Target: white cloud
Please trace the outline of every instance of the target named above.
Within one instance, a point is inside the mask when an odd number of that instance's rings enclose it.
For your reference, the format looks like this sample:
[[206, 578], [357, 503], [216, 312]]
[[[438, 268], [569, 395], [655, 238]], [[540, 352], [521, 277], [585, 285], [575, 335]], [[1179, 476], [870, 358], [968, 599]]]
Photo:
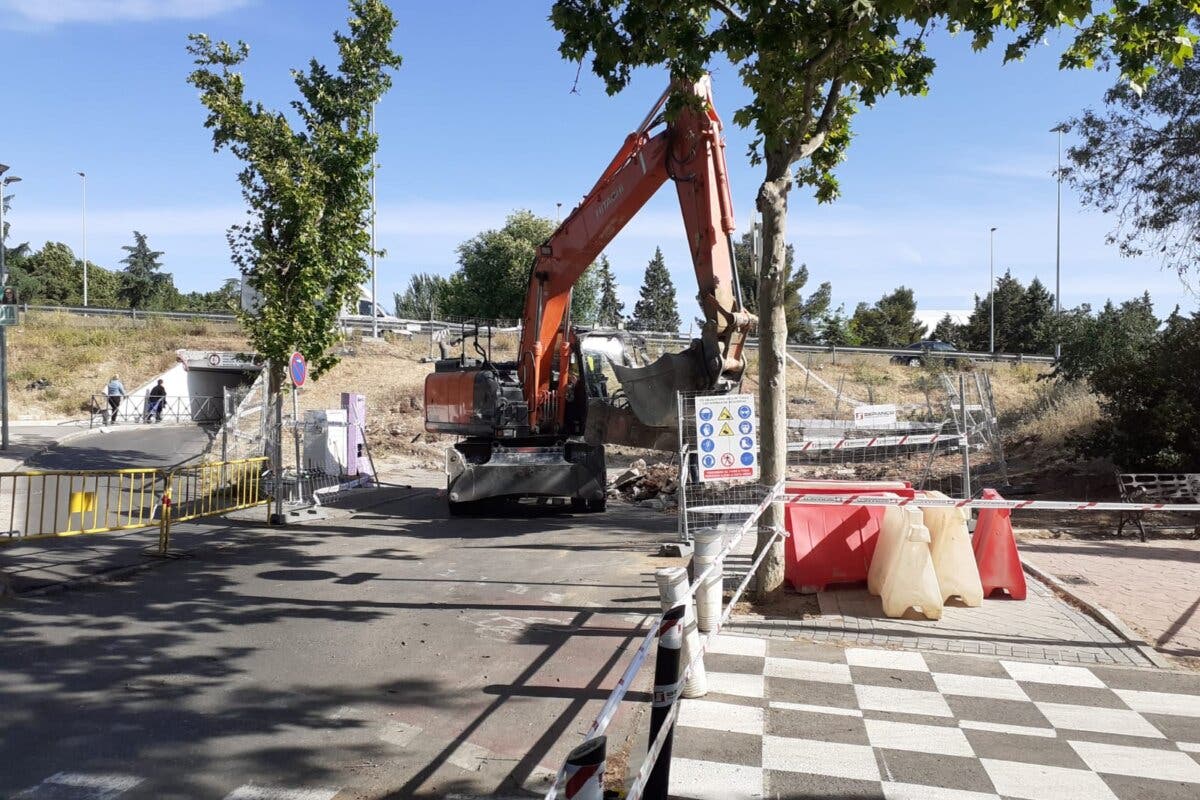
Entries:
[[253, 0], [0, 0], [0, 11], [6, 16], [10, 15], [8, 22], [30, 26], [45, 27], [73, 23], [144, 22], [168, 19], [199, 19], [224, 13], [247, 5]]

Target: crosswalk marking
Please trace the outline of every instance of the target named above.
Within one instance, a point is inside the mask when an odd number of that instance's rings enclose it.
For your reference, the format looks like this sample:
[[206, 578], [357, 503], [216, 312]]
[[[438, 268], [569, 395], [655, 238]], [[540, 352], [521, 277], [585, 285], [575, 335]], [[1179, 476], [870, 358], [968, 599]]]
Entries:
[[114, 800], [143, 781], [141, 777], [122, 774], [96, 774], [65, 772], [59, 772], [45, 779], [39, 784], [14, 795], [21, 800]]
[[339, 789], [295, 789], [247, 784], [236, 789], [226, 796], [225, 800], [330, 800], [338, 794]]

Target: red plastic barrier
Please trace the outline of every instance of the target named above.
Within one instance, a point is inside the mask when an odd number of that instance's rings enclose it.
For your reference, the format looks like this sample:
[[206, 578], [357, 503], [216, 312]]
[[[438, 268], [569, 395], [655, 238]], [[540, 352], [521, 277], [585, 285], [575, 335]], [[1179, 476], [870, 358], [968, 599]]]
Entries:
[[[984, 597], [990, 597], [995, 591], [1003, 590], [1014, 600], [1025, 600], [1027, 593], [1027, 586], [1011, 524], [1011, 511], [1007, 509], [980, 509], [973, 539], [973, 549], [980, 575]], [[1003, 499], [994, 489], [983, 489], [982, 499]]]
[[[789, 535], [785, 545], [785, 580], [797, 591], [819, 591], [829, 584], [865, 581], [885, 508], [860, 506], [817, 506], [800, 504], [789, 498], [785, 506], [785, 525]], [[910, 484], [898, 482], [846, 481], [805, 481], [786, 484], [786, 495], [818, 494], [823, 495], [892, 495], [911, 498], [916, 495]]]

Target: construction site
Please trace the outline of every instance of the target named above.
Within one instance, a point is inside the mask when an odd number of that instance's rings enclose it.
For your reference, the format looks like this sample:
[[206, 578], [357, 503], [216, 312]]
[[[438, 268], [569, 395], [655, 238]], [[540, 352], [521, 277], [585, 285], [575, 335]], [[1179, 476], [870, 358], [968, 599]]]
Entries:
[[[141, 228], [127, 246], [107, 234], [133, 215], [100, 212], [102, 268], [87, 259], [87, 180], [112, 204], [102, 171], [82, 171], [81, 258], [63, 243], [8, 245], [63, 226], [52, 197], [25, 219], [10, 211], [12, 168], [0, 163], [0, 799], [27, 800], [382, 800], [386, 798], [597, 800], [1172, 800], [1200, 795], [1200, 488], [1194, 395], [1200, 314], [1156, 316], [1149, 295], [1100, 305], [1104, 258], [1069, 239], [1092, 283], [1074, 308], [1062, 304], [1063, 181], [1106, 215], [1125, 188], [1081, 184], [1088, 168], [1113, 181], [1093, 112], [1059, 125], [1055, 232], [1018, 214], [1030, 192], [991, 196], [993, 186], [1031, 172], [938, 142], [970, 166], [954, 179], [922, 165], [938, 156], [900, 143], [917, 124], [888, 104], [929, 93], [935, 59], [952, 60], [926, 33], [970, 33], [975, 51], [1012, 32], [1003, 61], [1037, 61], [1035, 86], [1051, 94], [1054, 70], [1105, 63], [1124, 80], [1103, 101], [1172, 118], [1195, 40], [1195, 7], [868, 7], [787, 3], [646, 4], [564, 0], [527, 12], [474, 7], [451, 37], [438, 13], [410, 10], [422, 35], [410, 41], [383, 0], [351, 0], [336, 67], [289, 68], [298, 96], [284, 112], [244, 97], [248, 47], [187, 30], [183, 75], [148, 104], [171, 108], [182, 84], [199, 139], [172, 161], [147, 140], [145, 162], [188, 164], [199, 198], [212, 171], [241, 193], [235, 212], [141, 208], [138, 215], [186, 240], [177, 287]], [[167, 8], [112, 2], [104, 12], [141, 33], [107, 46], [140, 52], [169, 26], [237, 23], [289, 52], [328, 11], [267, 1]], [[51, 15], [12, 3], [25, 60], [99, 20], [65, 4]], [[996, 218], [1054, 256], [1054, 287], [995, 271]], [[987, 241], [987, 291], [977, 293], [949, 221], [958, 211]], [[1062, 115], [1026, 88], [1006, 106], [1012, 133]], [[214, 234], [237, 277], [208, 292], [192, 286]], [[624, 313], [629, 243], [655, 242], [636, 303]], [[571, 97], [599, 89], [575, 107], [544, 93], [540, 73], [566, 66]], [[843, 190], [870, 209], [861, 225], [818, 210], [836, 199]], [[20, 138], [27, 177], [49, 184], [38, 137]], [[846, 155], [857, 136], [894, 141], [864, 168]], [[389, 121], [408, 144], [392, 173], [379, 159]], [[1148, 246], [1121, 223], [1103, 244], [1135, 258]], [[517, 209], [499, 227], [472, 234], [520, 201], [526, 191], [555, 218]], [[1057, 66], [1040, 63], [1033, 46], [1061, 28]], [[881, 100], [886, 135], [849, 123]], [[948, 303], [920, 320], [914, 287]], [[412, 107], [381, 108], [394, 76]], [[513, 96], [473, 85], [504, 70]], [[1154, 246], [1179, 259], [1169, 236], [1157, 214]], [[552, 39], [510, 35], [518, 17]], [[378, 299], [404, 275], [391, 314]], [[640, 86], [645, 70], [666, 79], [649, 95]]]

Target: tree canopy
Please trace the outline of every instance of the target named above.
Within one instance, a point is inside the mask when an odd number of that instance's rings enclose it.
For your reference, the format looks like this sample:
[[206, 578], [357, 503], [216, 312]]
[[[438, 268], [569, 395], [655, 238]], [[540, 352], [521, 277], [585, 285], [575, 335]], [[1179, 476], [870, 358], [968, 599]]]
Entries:
[[912, 289], [901, 286], [883, 296], [871, 306], [860, 302], [850, 321], [850, 326], [859, 344], [868, 347], [897, 348], [906, 346], [922, 339], [925, 333], [925, 325], [915, 318], [917, 306]]
[[1181, 275], [1195, 269], [1200, 260], [1200, 119], [1200, 64], [1193, 60], [1151, 82], [1143, 93], [1126, 83], [1119, 83], [1106, 93], [1103, 110], [1088, 110], [1063, 126], [1078, 136], [1078, 142], [1067, 149], [1068, 163], [1061, 173], [1080, 192], [1083, 201], [1115, 216], [1116, 226], [1107, 238], [1126, 256], [1150, 255]]
[[394, 297], [395, 316], [404, 319], [416, 319], [423, 320], [435, 318], [439, 313], [444, 313], [444, 297], [447, 285], [446, 279], [438, 275], [419, 273], [411, 276], [408, 286], [403, 293], [396, 293]]
[[[789, 243], [786, 247], [784, 270], [786, 274], [784, 294], [785, 316], [788, 341], [801, 344], [813, 344], [820, 340], [820, 321], [828, 313], [832, 292], [831, 282], [823, 282], [806, 300], [800, 292], [807, 284], [809, 273], [806, 265], [794, 266], [794, 246]], [[735, 262], [744, 305], [748, 311], [757, 315], [759, 280], [758, 267], [753, 256], [752, 233], [746, 232], [734, 245]]]
[[291, 71], [300, 98], [290, 102], [291, 117], [245, 97], [245, 81], [239, 70], [250, 54], [247, 43], [212, 42], [206, 34], [191, 34], [189, 49], [197, 64], [187, 81], [199, 91], [216, 151], [227, 148], [242, 164], [238, 179], [249, 210], [246, 220], [228, 231], [233, 260], [261, 299], [256, 309], [242, 318], [255, 348], [273, 364], [272, 382], [278, 384], [289, 353], [296, 348], [306, 355], [315, 379], [337, 362], [331, 348], [338, 336], [337, 320], [341, 311], [358, 298], [361, 284], [368, 278], [370, 181], [378, 141], [369, 124], [373, 106], [391, 86], [391, 72], [399, 67], [402, 59], [390, 47], [396, 20], [383, 0], [350, 0], [349, 32], [333, 34], [340, 62], [332, 69], [312, 58], [306, 70]]

